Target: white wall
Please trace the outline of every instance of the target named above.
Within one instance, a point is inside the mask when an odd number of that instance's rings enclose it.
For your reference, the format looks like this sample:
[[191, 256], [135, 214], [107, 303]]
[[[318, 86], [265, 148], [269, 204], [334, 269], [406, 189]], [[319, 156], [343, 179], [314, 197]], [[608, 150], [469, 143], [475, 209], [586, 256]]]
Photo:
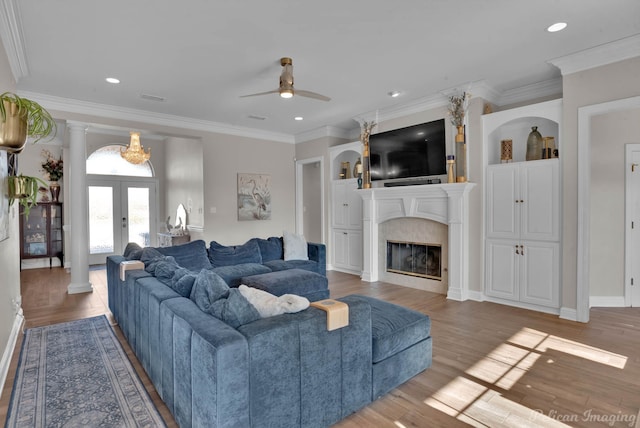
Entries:
[[624, 296], [625, 194], [625, 145], [631, 143], [640, 143], [640, 108], [596, 116], [592, 119], [591, 126], [591, 145], [590, 230], [590, 296]]
[[[560, 143], [562, 148], [560, 159], [562, 163], [563, 189], [562, 254], [562, 308], [577, 309], [577, 230], [578, 206], [577, 199], [578, 177], [578, 108], [640, 95], [640, 86], [637, 79], [640, 74], [640, 57], [627, 60], [563, 76], [563, 129]], [[617, 164], [610, 164], [609, 168], [615, 168]]]
[[[21, 300], [19, 262], [19, 223], [17, 209], [15, 202], [9, 211], [10, 225], [9, 238], [0, 242], [0, 267], [1, 271], [0, 288], [0, 386], [2, 389], [13, 350], [13, 341], [12, 330], [17, 317], [19, 306]], [[12, 77], [6, 54], [1, 43], [0, 45], [0, 93], [7, 91], [15, 91], [15, 83]], [[14, 329], [13, 333], [19, 333]]]

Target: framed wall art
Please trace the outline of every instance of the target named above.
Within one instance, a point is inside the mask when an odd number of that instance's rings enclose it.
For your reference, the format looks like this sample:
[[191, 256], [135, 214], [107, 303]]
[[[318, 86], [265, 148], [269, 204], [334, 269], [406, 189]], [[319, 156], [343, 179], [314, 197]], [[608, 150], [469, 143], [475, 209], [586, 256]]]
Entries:
[[238, 173], [237, 178], [238, 221], [264, 220], [271, 220], [271, 175], [265, 174]]

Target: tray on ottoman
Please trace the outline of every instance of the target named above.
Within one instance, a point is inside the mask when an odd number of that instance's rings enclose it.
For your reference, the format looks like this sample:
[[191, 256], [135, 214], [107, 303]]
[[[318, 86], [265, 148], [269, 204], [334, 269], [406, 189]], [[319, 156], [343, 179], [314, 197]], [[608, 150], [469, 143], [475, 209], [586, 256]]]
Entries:
[[261, 274], [242, 277], [240, 282], [245, 285], [265, 291], [277, 296], [288, 294], [293, 294], [305, 297], [310, 301], [325, 299], [329, 297], [328, 281], [326, 277], [317, 273], [301, 269], [287, 269], [289, 270], [278, 271]]

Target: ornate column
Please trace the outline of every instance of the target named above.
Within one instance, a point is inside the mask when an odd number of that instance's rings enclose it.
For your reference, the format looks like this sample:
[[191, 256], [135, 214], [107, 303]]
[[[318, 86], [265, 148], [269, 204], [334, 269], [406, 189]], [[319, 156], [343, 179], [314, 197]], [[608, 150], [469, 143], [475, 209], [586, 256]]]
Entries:
[[75, 122], [68, 122], [67, 126], [70, 133], [70, 161], [69, 178], [70, 190], [66, 197], [70, 212], [71, 262], [71, 282], [68, 286], [68, 294], [74, 294], [94, 291], [89, 280], [89, 239], [88, 216], [88, 201], [86, 167], [86, 136], [87, 124]]

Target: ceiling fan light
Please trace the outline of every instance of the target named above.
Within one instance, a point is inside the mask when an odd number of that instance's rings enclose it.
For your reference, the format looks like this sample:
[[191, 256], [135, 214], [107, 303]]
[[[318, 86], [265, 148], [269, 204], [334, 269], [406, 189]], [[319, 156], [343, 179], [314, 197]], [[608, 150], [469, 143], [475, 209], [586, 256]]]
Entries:
[[291, 98], [294, 96], [293, 90], [289, 89], [281, 89], [280, 92], [279, 91], [281, 97], [286, 99]]

